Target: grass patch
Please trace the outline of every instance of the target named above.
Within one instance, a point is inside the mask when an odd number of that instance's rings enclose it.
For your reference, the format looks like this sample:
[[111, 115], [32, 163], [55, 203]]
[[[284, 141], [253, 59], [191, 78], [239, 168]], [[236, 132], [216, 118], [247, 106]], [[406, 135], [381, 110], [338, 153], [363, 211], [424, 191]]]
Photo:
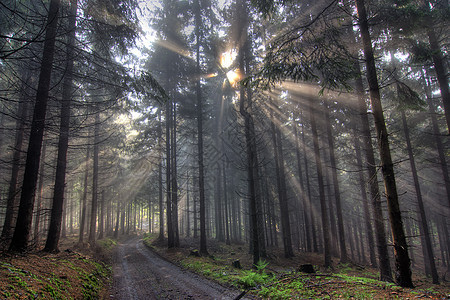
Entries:
[[116, 245], [117, 247], [117, 241], [113, 239], [109, 238], [103, 238], [105, 239], [98, 240], [97, 243], [100, 246], [104, 249], [108, 251], [112, 250]]
[[237, 278], [241, 275], [241, 272], [236, 271], [231, 266], [227, 266], [219, 263], [215, 260], [211, 258], [205, 257], [199, 257], [195, 258], [189, 257], [180, 261], [180, 265], [184, 268], [208, 278], [215, 280], [222, 284], [229, 285], [235, 282]]

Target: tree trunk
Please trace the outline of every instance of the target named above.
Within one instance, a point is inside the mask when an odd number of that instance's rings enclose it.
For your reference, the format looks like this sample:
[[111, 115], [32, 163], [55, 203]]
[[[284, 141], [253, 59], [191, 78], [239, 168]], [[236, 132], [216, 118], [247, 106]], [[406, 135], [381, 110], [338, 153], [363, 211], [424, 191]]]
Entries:
[[[107, 236], [109, 236], [111, 235], [112, 223], [114, 218], [112, 215], [112, 201], [108, 201], [106, 204], [106, 221], [105, 232]], [[111, 194], [114, 195], [114, 190], [113, 191], [112, 189]]]
[[225, 228], [226, 240], [226, 244], [229, 245], [231, 244], [230, 238], [229, 211], [228, 209], [229, 205], [227, 188], [226, 165], [225, 160], [223, 160], [222, 165], [222, 170], [223, 190], [224, 199], [225, 215]]
[[[204, 171], [204, 157], [203, 134], [203, 107], [200, 80], [196, 80], [197, 118], [197, 130], [198, 174], [199, 201], [200, 211], [200, 253], [204, 255], [208, 254], [207, 248], [206, 229], [206, 213], [205, 194]], [[200, 28], [202, 20], [200, 14], [199, 0], [194, 0], [195, 10], [195, 20], [196, 42], [196, 70], [200, 75]]]
[[[136, 198], [134, 201], [134, 206], [132, 201], [131, 205], [132, 223], [132, 232], [136, 232], [137, 226], [137, 207]], [[131, 224], [131, 221], [130, 222]]]
[[304, 125], [302, 125], [302, 145], [303, 145], [302, 149], [304, 154], [305, 176], [307, 192], [306, 198], [307, 200], [307, 214], [309, 214], [310, 226], [309, 228], [306, 228], [306, 230], [311, 232], [312, 242], [307, 250], [309, 252], [313, 251], [317, 253], [318, 251], [317, 238], [315, 228], [314, 216], [314, 212], [312, 203], [311, 198], [311, 192], [310, 175], [308, 167], [308, 158], [306, 154], [306, 145], [305, 138]]
[[[424, 83], [426, 94], [429, 114], [431, 119], [433, 136], [435, 137], [435, 144], [438, 155], [444, 181], [444, 184], [446, 191], [447, 202], [450, 203], [450, 179], [447, 164], [446, 156], [443, 143], [442, 144], [441, 136], [436, 115], [436, 108], [432, 100], [432, 95], [431, 95], [429, 79], [427, 80], [423, 71], [421, 69], [422, 76]], [[450, 261], [450, 240], [446, 235], [443, 240], [447, 241], [444, 245], [440, 243], [441, 246], [441, 253], [444, 253], [442, 249], [447, 249], [446, 254], [447, 254], [446, 258]], [[447, 224], [446, 219], [444, 216], [448, 215], [449, 208], [443, 203], [440, 203], [441, 207], [443, 207], [444, 213], [439, 219], [442, 220], [442, 225], [447, 231]], [[448, 270], [450, 271], [450, 262], [447, 265]], [[443, 257], [443, 264], [445, 260]]]
[[67, 223], [66, 225], [67, 219], [67, 202], [65, 202], [63, 206], [62, 212], [63, 210], [62, 217], [61, 230], [61, 234], [60, 234], [62, 238], [66, 238], [67, 236]]
[[[132, 202], [130, 202], [129, 204], [128, 202], [126, 213], [125, 222], [124, 222], [126, 229], [126, 235], [129, 235], [130, 231], [131, 224], [132, 212]], [[124, 232], [125, 234], [125, 231]]]
[[216, 170], [216, 174], [214, 182], [214, 202], [215, 210], [214, 208], [215, 220], [215, 225], [216, 239], [221, 242], [224, 242], [223, 219], [222, 211], [223, 209], [222, 199], [221, 178], [221, 174], [220, 167], [221, 166], [217, 165]]
[[330, 232], [329, 222], [327, 214], [327, 210], [323, 178], [323, 172], [322, 161], [320, 155], [319, 141], [318, 137], [317, 128], [315, 117], [314, 107], [317, 106], [313, 104], [314, 99], [311, 99], [309, 104], [310, 106], [310, 118], [314, 149], [318, 180], [319, 197], [320, 201], [322, 226], [324, 249], [324, 264], [325, 268], [331, 267], [330, 239]]
[[[274, 197], [268, 190], [267, 192], [268, 196], [267, 198], [268, 204], [268, 208], [270, 219], [270, 225], [271, 245], [277, 247], [278, 247], [278, 236], [277, 215], [275, 207], [275, 201]], [[264, 176], [263, 181], [264, 179], [264, 187], [266, 190], [270, 189], [267, 176]], [[265, 174], [269, 171], [265, 170]]]
[[[425, 75], [422, 69], [422, 77], [425, 81], [424, 85], [425, 85], [427, 99], [428, 109], [430, 116], [432, 124], [432, 133], [435, 138], [436, 148], [438, 155], [443, 177], [446, 191], [447, 203], [440, 203], [443, 207], [448, 206], [445, 209], [448, 215], [450, 204], [450, 179], [449, 172], [447, 164], [447, 160], [444, 145], [442, 141], [437, 118], [436, 117], [436, 108], [432, 100], [432, 94], [431, 96], [430, 86], [429, 82], [425, 79]], [[447, 246], [450, 247], [450, 245]]]
[[418, 205], [418, 213], [419, 215], [421, 236], [424, 238], [426, 247], [426, 252], [424, 252], [424, 257], [426, 257], [431, 271], [432, 279], [434, 284], [439, 284], [439, 280], [436, 267], [430, 236], [424, 205], [421, 192], [419, 180], [416, 167], [415, 160], [412, 149], [409, 131], [405, 113], [404, 111], [401, 111], [401, 115], [403, 127], [405, 135], [405, 139], [407, 146], [408, 155], [415, 188]]
[[[445, 67], [445, 63], [439, 42], [433, 27], [434, 23], [430, 15], [425, 18], [427, 19], [425, 23], [433, 62], [434, 68], [439, 85], [442, 99], [447, 126], [448, 134], [450, 134], [450, 95], [449, 84], [447, 74]], [[430, 8], [430, 4], [428, 0], [422, 0], [424, 12], [425, 11], [429, 13]]]
[[114, 233], [114, 239], [118, 240], [119, 232], [120, 219], [121, 207], [120, 202], [117, 203], [117, 204], [116, 221]]
[[[271, 115], [272, 138], [273, 144], [274, 153], [277, 184], [279, 201], [281, 219], [283, 244], [284, 250], [284, 254], [286, 258], [290, 258], [294, 256], [292, 246], [290, 226], [289, 209], [288, 201], [287, 196], [285, 174], [283, 153], [280, 129], [276, 127], [273, 115]], [[276, 125], [280, 126], [281, 121]]]
[[190, 237], [191, 236], [190, 231], [190, 206], [191, 198], [189, 182], [190, 182], [189, 172], [187, 172], [186, 181], [186, 232], [185, 230], [186, 237]]
[[[251, 113], [251, 100], [250, 90], [240, 86], [240, 95], [239, 112], [244, 120], [245, 143], [247, 158], [247, 174], [249, 197], [249, 212], [251, 235], [251, 245], [253, 257], [253, 263], [255, 266], [264, 255], [262, 250], [263, 246], [260, 241], [265, 239], [263, 237], [263, 228], [260, 228], [258, 205], [259, 199], [258, 171], [257, 156], [255, 141], [255, 133], [253, 121]], [[247, 41], [247, 32], [248, 28], [247, 19], [247, 10], [243, 2], [239, 1], [238, 9], [240, 18], [239, 21], [242, 22], [242, 35], [246, 38], [243, 40]], [[248, 52], [246, 48], [248, 47], [247, 42], [239, 51], [239, 65], [242, 72], [246, 67], [245, 63]]]
[[300, 143], [298, 135], [297, 123], [295, 121], [297, 116], [293, 115], [294, 124], [293, 125], [294, 131], [296, 156], [297, 160], [297, 170], [299, 179], [300, 187], [300, 195], [303, 205], [303, 216], [304, 222], [306, 247], [307, 251], [311, 251], [311, 242], [310, 229], [309, 231], [310, 225], [309, 217], [307, 211], [309, 200], [305, 191], [303, 178], [301, 162], [300, 147]]
[[375, 253], [375, 245], [373, 237], [373, 230], [371, 222], [369, 207], [368, 203], [369, 201], [367, 197], [366, 181], [365, 181], [360, 146], [360, 141], [355, 131], [355, 138], [354, 136], [355, 146], [355, 151], [357, 163], [357, 167], [361, 169], [358, 173], [359, 184], [361, 191], [361, 196], [362, 204], [364, 215], [364, 220], [366, 231], [367, 240], [369, 251], [370, 263], [372, 267], [378, 267]]
[[150, 218], [151, 223], [148, 224], [150, 224], [149, 229], [151, 233], [154, 233], [155, 231], [154, 227], [155, 225], [155, 207], [153, 203], [152, 203], [150, 207], [150, 210], [152, 211], [148, 211], [148, 218]]
[[[233, 193], [231, 199], [231, 225], [230, 223], [231, 229], [231, 238], [233, 241], [237, 241], [239, 236], [238, 232], [240, 231], [240, 227], [238, 227], [239, 223], [239, 219], [238, 214], [239, 214], [238, 209], [238, 200], [236, 196], [234, 194], [236, 193]], [[234, 187], [234, 183], [233, 176], [230, 176], [230, 185]]]
[[76, 24], [77, 0], [71, 0], [68, 19], [69, 27], [66, 62], [67, 63], [63, 87], [60, 115], [60, 128], [58, 146], [58, 151], [56, 171], [53, 200], [50, 223], [47, 239], [44, 251], [49, 252], [59, 252], [59, 243], [61, 228], [61, 220], [63, 213], [64, 199], [66, 180], [67, 153], [68, 149], [70, 125], [70, 118], [71, 100], [73, 88], [72, 77], [73, 79], [74, 53]]
[[72, 235], [73, 235], [74, 230], [73, 232], [74, 214], [74, 209], [72, 193], [70, 191], [67, 197], [68, 201], [70, 204], [68, 205], [69, 211], [69, 234]]
[[178, 209], [178, 184], [177, 179], [178, 181], [177, 174], [177, 106], [175, 101], [173, 104], [173, 110], [172, 117], [173, 115], [172, 126], [172, 130], [171, 139], [172, 137], [171, 148], [172, 152], [171, 156], [172, 160], [171, 168], [172, 176], [171, 174], [172, 184], [172, 215], [173, 237], [173, 246], [178, 248], [180, 244], [179, 240]]
[[171, 145], [172, 109], [172, 99], [168, 99], [166, 107], [166, 168], [166, 215], [168, 242], [168, 248], [174, 247], [174, 237], [172, 215], [172, 161], [171, 157], [172, 153], [171, 149], [172, 143]]
[[351, 257], [352, 261], [356, 261], [355, 256], [355, 247], [353, 238], [352, 229], [350, 225], [351, 222], [348, 222], [347, 228], [349, 244], [350, 248]]
[[[335, 211], [333, 204], [334, 201], [333, 196], [334, 196], [331, 191], [331, 176], [329, 168], [327, 168], [327, 162], [324, 158], [324, 170], [325, 176], [324, 174], [325, 189], [326, 201], [328, 209], [328, 213], [330, 225], [330, 250], [332, 256], [339, 256], [338, 245], [338, 241], [337, 236], [338, 236], [336, 220]], [[322, 157], [327, 157], [327, 152], [323, 144], [322, 145], [324, 148]]]
[[89, 169], [90, 147], [89, 145], [87, 146], [86, 155], [85, 173], [84, 180], [84, 186], [81, 204], [81, 216], [79, 232], [79, 244], [83, 244], [84, 240], [84, 234], [87, 217], [87, 199], [88, 185]]
[[388, 139], [388, 135], [385, 122], [382, 108], [374, 56], [364, 0], [356, 0], [356, 4], [362, 40], [364, 48], [364, 53], [367, 71], [367, 78], [369, 86], [369, 91], [378, 143], [380, 154], [382, 171], [384, 182], [393, 241], [396, 270], [396, 283], [403, 287], [413, 287], [411, 276], [410, 261], [408, 253], [408, 246], [406, 242], [399, 204], [393, 166]]
[[[4, 137], [5, 139], [4, 130], [5, 126], [4, 125], [5, 115], [1, 114], [0, 115], [0, 149], [2, 149], [4, 145]], [[5, 106], [4, 103], [1, 103], [0, 108], [1, 111], [4, 111]], [[0, 158], [3, 159], [3, 151], [1, 156], [0, 154]]]
[[[255, 181], [255, 168], [257, 168], [255, 161], [255, 157], [256, 153], [254, 153], [251, 145], [252, 141], [251, 142], [252, 137], [250, 127], [250, 115], [246, 112], [242, 112], [245, 110], [241, 110], [241, 114], [244, 116], [245, 122], [245, 130], [246, 148], [248, 165], [247, 166], [247, 170], [248, 180], [250, 212], [249, 211], [250, 218], [251, 238], [252, 236], [251, 244], [253, 252], [253, 264], [257, 264], [261, 257], [259, 239], [259, 231], [257, 219], [258, 219], [257, 212]], [[241, 92], [241, 97], [245, 97], [245, 93]], [[243, 103], [246, 100], [241, 99]]]
[[347, 253], [345, 242], [345, 236], [342, 211], [340, 191], [339, 187], [339, 183], [337, 175], [337, 169], [335, 155], [334, 143], [334, 139], [332, 133], [332, 128], [330, 118], [328, 101], [325, 99], [325, 116], [327, 131], [328, 142], [330, 157], [330, 163], [332, 175], [333, 184], [334, 188], [334, 196], [336, 207], [339, 246], [340, 250], [340, 260], [342, 264], [348, 262]]
[[359, 221], [357, 225], [358, 232], [359, 236], [358, 241], [359, 239], [359, 246], [361, 250], [361, 255], [362, 257], [360, 261], [363, 265], [365, 265], [367, 264], [366, 255], [364, 248], [364, 242], [362, 225], [362, 221]]
[[[198, 238], [198, 220], [199, 220], [198, 216], [197, 199], [195, 198], [198, 198], [194, 196], [193, 203], [193, 236], [195, 239]], [[193, 184], [194, 190], [198, 190], [197, 188], [197, 184], [200, 182], [196, 181], [194, 183], [194, 177], [193, 179]], [[206, 238], [205, 236], [205, 240], [206, 242]]]
[[51, 0], [47, 19], [43, 53], [38, 86], [29, 142], [20, 202], [18, 216], [14, 233], [9, 250], [13, 252], [24, 252], [27, 250], [31, 227], [33, 214], [33, 210], [41, 153], [41, 148], [43, 139], [47, 106], [55, 48], [58, 20], [58, 13], [60, 6], [60, 0]]
[[[19, 192], [17, 189], [17, 184], [21, 162], [21, 157], [23, 142], [23, 138], [25, 131], [25, 124], [28, 113], [28, 102], [23, 95], [17, 109], [17, 116], [19, 116], [16, 122], [16, 129], [15, 142], [13, 150], [12, 165], [11, 175], [9, 183], [4, 223], [0, 239], [4, 243], [9, 244], [12, 235], [12, 231], [15, 217], [15, 209]], [[21, 88], [25, 89], [25, 81]]]
[[[361, 76], [358, 76], [355, 83], [358, 96], [358, 113], [360, 114], [362, 130], [362, 136], [366, 159], [369, 181], [369, 187], [374, 218], [374, 225], [379, 263], [378, 265], [380, 273], [380, 280], [391, 282], [393, 282], [387, 243], [385, 228], [378, 182], [378, 178], [374, 154], [374, 150], [372, 145], [370, 128], [367, 108], [364, 96], [364, 89]], [[359, 63], [356, 67], [359, 68]]]
[[[449, 272], [450, 270], [450, 235], [448, 229], [448, 224], [447, 226], [448, 219], [444, 215], [440, 215], [440, 219], [437, 223], [439, 239], [439, 243], [441, 248], [442, 254], [442, 260], [444, 267], [446, 264], [447, 268], [447, 272]], [[446, 253], [446, 257], [445, 255], [444, 253]]]
[[[260, 166], [258, 158], [258, 149], [256, 139], [256, 134], [254, 122], [252, 115], [253, 115], [252, 101], [252, 89], [250, 86], [246, 88], [246, 99], [248, 102], [248, 106], [250, 113], [250, 124], [251, 150], [254, 154], [254, 166], [257, 168], [254, 168], [254, 179], [256, 202], [256, 210], [258, 229], [258, 233], [260, 257], [264, 258], [267, 257], [266, 248], [266, 241], [264, 233], [264, 224], [265, 220], [263, 212], [263, 204], [261, 182], [260, 170]], [[251, 43], [248, 37], [243, 47], [244, 48], [245, 74], [251, 74], [251, 70], [250, 67], [252, 59]], [[245, 16], [248, 17], [248, 11]], [[289, 235], [290, 238], [290, 232]]]
[[99, 157], [99, 147], [100, 137], [99, 139], [100, 131], [100, 120], [99, 111], [95, 114], [94, 137], [93, 158], [92, 191], [92, 197], [91, 210], [89, 232], [89, 242], [92, 246], [95, 243], [96, 239], [97, 211], [98, 201], [98, 179]]
[[159, 155], [158, 168], [158, 188], [159, 210], [159, 236], [158, 238], [161, 242], [164, 238], [164, 219], [163, 186], [163, 179], [162, 170], [163, 160], [162, 127], [161, 114], [161, 110], [158, 110], [158, 125], [157, 130], [159, 147], [158, 148]]
[[103, 189], [101, 193], [100, 212], [99, 221], [99, 225], [98, 232], [99, 230], [98, 237], [99, 240], [104, 238], [104, 222], [105, 204], [105, 192]]
[[37, 201], [34, 210], [35, 210], [34, 231], [34, 243], [38, 249], [40, 242], [40, 230], [42, 226], [41, 218], [42, 216], [42, 210], [44, 195], [44, 186], [45, 164], [47, 149], [47, 143], [45, 135], [42, 148], [42, 153], [39, 171], [39, 179], [38, 186]]
[[356, 218], [353, 218], [352, 221], [353, 234], [354, 238], [356, 253], [358, 257], [358, 260], [360, 263], [361, 259], [361, 250], [359, 246], [358, 230], [357, 227], [358, 227]]

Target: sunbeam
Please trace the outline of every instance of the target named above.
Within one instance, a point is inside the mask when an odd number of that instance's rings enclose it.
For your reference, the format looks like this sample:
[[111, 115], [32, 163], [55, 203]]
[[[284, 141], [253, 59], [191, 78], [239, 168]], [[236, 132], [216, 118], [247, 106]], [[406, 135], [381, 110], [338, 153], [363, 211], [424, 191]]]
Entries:
[[192, 59], [193, 59], [193, 57], [189, 51], [185, 48], [184, 48], [172, 41], [159, 39], [156, 43], [157, 45], [165, 48], [169, 50], [179, 54], [187, 58]]

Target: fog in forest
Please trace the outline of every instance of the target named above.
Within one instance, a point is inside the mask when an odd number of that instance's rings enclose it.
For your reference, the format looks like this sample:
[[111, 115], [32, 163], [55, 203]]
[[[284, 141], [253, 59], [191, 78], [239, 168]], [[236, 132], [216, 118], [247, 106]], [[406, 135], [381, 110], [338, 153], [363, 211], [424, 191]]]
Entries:
[[187, 242], [195, 244], [200, 256], [210, 254], [210, 242], [241, 246], [242, 251], [251, 254], [254, 265], [269, 258], [277, 251], [287, 258], [318, 252], [325, 269], [338, 262], [377, 267], [379, 278], [406, 287], [413, 287], [412, 275], [426, 274], [434, 284], [448, 279], [450, 272], [450, 98], [448, 73], [449, 11], [448, 0], [395, 1], [361, 0], [350, 1], [184, 0], [65, 0], [25, 1], [1, 0], [0, 7], [0, 203], [1, 248], [8, 253], [26, 253], [30, 251], [59, 252], [61, 240], [71, 238], [81, 245], [91, 245], [104, 238], [117, 238], [135, 232], [155, 234], [169, 248], [181, 248]]

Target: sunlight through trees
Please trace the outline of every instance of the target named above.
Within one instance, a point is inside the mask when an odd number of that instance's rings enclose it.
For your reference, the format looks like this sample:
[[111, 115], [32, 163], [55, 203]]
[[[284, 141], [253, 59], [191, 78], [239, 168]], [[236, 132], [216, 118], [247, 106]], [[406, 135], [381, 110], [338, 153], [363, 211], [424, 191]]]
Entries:
[[435, 285], [443, 281], [450, 270], [450, 192], [449, 155], [450, 111], [448, 73], [449, 10], [447, 1], [356, 1], [178, 0], [150, 1], [122, 0], [21, 1], [5, 0], [0, 5], [0, 200], [1, 248], [14, 254], [35, 251], [58, 252], [61, 240], [74, 239], [80, 247], [94, 247], [98, 240], [138, 232], [157, 233], [159, 242], [172, 249], [194, 244], [199, 255], [214, 254], [209, 242], [240, 245], [242, 252], [250, 253], [255, 266], [280, 254], [288, 258], [319, 252], [327, 269], [348, 262], [377, 268], [379, 279], [412, 288], [417, 274], [429, 276]]

